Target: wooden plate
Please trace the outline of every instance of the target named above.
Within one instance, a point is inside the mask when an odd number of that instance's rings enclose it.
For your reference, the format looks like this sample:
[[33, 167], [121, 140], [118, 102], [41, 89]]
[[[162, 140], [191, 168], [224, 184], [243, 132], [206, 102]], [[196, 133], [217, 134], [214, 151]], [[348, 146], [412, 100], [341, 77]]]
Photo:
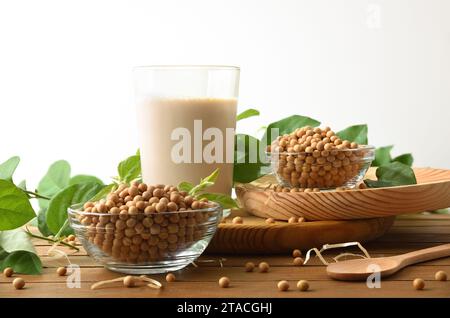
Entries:
[[256, 254], [281, 253], [291, 253], [293, 249], [298, 249], [305, 250], [314, 247], [320, 247], [325, 244], [348, 242], [355, 241], [364, 242], [372, 240], [381, 236], [386, 233], [393, 223], [394, 217], [366, 219], [362, 220], [340, 221], [319, 221], [305, 222], [294, 224], [290, 224], [284, 221], [278, 221], [273, 224], [266, 224], [265, 219], [258, 217], [246, 215], [242, 210], [239, 215], [243, 216], [244, 224], [233, 224], [229, 221], [224, 224], [220, 224], [216, 233], [213, 239], [208, 247], [207, 252], [214, 253]]
[[[274, 176], [266, 176], [250, 184], [241, 184], [236, 187], [236, 191], [239, 201], [250, 214], [264, 218], [270, 217], [280, 220], [286, 220], [293, 216], [303, 217], [308, 220], [342, 220], [374, 218], [446, 208], [450, 206], [450, 170], [446, 170], [427, 168], [416, 168], [415, 172], [418, 184], [405, 186], [337, 192], [333, 191], [327, 191], [315, 193], [281, 193], [268, 190], [264, 191], [265, 187], [271, 183], [276, 183]], [[374, 174], [375, 169], [370, 169], [368, 175]]]

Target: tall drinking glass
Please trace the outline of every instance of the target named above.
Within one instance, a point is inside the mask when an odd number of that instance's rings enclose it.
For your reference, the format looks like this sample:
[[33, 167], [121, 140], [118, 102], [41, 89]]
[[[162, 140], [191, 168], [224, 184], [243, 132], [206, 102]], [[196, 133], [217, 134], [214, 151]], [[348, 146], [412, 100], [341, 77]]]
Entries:
[[231, 194], [233, 170], [234, 139], [239, 81], [239, 68], [232, 66], [145, 66], [135, 68], [134, 72], [137, 113], [143, 181], [152, 184], [160, 183], [176, 185], [183, 180], [197, 185], [200, 179], [212, 173], [216, 168], [220, 169], [219, 177], [211, 191], [227, 194]]

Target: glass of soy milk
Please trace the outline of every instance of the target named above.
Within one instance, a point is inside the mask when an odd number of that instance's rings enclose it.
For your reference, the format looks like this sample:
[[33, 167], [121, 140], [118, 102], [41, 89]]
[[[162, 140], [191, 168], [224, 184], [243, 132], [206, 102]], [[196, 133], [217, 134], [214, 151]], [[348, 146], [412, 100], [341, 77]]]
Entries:
[[183, 180], [195, 184], [218, 168], [220, 169], [219, 177], [213, 187], [207, 191], [227, 194], [231, 193], [233, 174], [234, 141], [239, 81], [239, 68], [232, 66], [143, 66], [134, 68], [135, 90], [143, 182], [153, 184], [169, 184], [176, 185]]

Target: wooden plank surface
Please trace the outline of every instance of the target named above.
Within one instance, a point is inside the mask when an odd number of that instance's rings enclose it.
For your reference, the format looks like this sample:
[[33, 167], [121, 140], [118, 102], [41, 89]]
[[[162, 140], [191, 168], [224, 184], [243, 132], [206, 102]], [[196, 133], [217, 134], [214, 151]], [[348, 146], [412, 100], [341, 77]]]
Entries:
[[[300, 267], [292, 265], [292, 256], [285, 253], [276, 255], [232, 255], [210, 254], [202, 256], [197, 263], [198, 267], [191, 266], [176, 273], [177, 281], [173, 283], [165, 283], [163, 274], [151, 276], [163, 283], [164, 289], [154, 290], [145, 286], [133, 288], [125, 288], [118, 283], [99, 290], [91, 291], [90, 286], [95, 282], [122, 276], [104, 269], [94, 262], [81, 246], [79, 253], [63, 249], [68, 253], [71, 263], [81, 266], [81, 288], [68, 288], [66, 282], [67, 277], [58, 277], [55, 272], [55, 267], [68, 263], [62, 260], [55, 261], [46, 256], [49, 246], [42, 242], [36, 242], [36, 248], [46, 266], [42, 275], [36, 276], [21, 275], [27, 282], [25, 290], [14, 290], [11, 285], [12, 279], [0, 275], [0, 297], [303, 297], [441, 297], [450, 298], [450, 282], [436, 282], [433, 275], [439, 270], [443, 270], [450, 274], [450, 257], [411, 266], [382, 281], [380, 289], [369, 289], [364, 282], [343, 282], [330, 280], [325, 272], [325, 268], [316, 257], [309, 264]], [[450, 215], [420, 214], [399, 216], [390, 231], [382, 238], [364, 245], [373, 257], [393, 255], [450, 242]], [[271, 265], [269, 273], [245, 273], [243, 266], [248, 260], [257, 263], [264, 260]], [[300, 292], [295, 289], [296, 282], [300, 279], [305, 279], [310, 282], [311, 290], [307, 292]], [[426, 289], [418, 292], [412, 288], [412, 279], [422, 277], [426, 282]], [[278, 292], [276, 285], [279, 280], [288, 280], [291, 286], [289, 292]], [[219, 288], [217, 281], [222, 275], [231, 279], [231, 287], [227, 289]], [[344, 250], [334, 250], [324, 254], [329, 260]], [[359, 252], [357, 248], [344, 251]], [[218, 263], [221, 259], [223, 267]]]

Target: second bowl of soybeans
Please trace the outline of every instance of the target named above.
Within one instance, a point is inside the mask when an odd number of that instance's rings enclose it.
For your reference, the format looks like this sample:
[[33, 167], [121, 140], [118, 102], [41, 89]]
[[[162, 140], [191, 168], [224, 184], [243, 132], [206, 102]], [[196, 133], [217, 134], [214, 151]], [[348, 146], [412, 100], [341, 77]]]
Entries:
[[134, 182], [130, 186], [120, 185], [118, 189], [108, 194], [105, 199], [72, 206], [68, 211], [70, 224], [83, 246], [91, 257], [111, 270], [131, 274], [153, 274], [178, 270], [190, 264], [205, 250], [216, 230], [218, 224], [222, 217], [222, 209], [219, 204], [204, 199], [198, 200], [173, 186], [155, 185]]
[[283, 186], [290, 187], [330, 189], [340, 187], [353, 188], [361, 181], [374, 158], [374, 147], [366, 145], [360, 145], [356, 143], [341, 139], [328, 127], [322, 129], [317, 127], [314, 128], [307, 126], [295, 130], [291, 133], [280, 136], [268, 146], [267, 151], [273, 171], [276, 175], [278, 180]]

